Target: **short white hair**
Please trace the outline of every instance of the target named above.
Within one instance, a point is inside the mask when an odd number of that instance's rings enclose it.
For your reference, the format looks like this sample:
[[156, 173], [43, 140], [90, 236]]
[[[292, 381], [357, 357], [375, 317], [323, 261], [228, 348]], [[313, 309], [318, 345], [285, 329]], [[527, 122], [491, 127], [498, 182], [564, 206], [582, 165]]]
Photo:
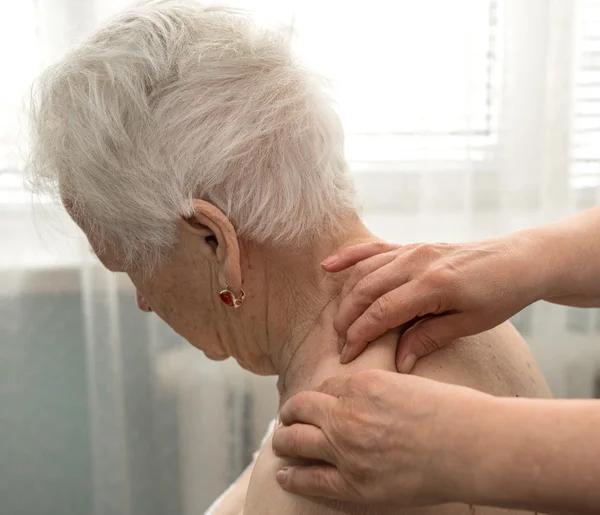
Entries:
[[305, 242], [308, 235], [323, 236], [340, 227], [341, 220], [355, 209], [354, 193], [343, 152], [343, 130], [321, 79], [303, 68], [291, 54], [288, 33], [258, 28], [245, 12], [222, 7], [202, 6], [192, 1], [161, 0], [143, 3], [118, 15], [42, 75], [34, 89], [32, 107], [32, 156], [28, 180], [36, 191], [58, 191], [95, 239], [118, 250], [126, 266], [140, 262], [152, 270], [176, 243], [176, 220], [192, 213], [192, 199], [201, 198], [214, 204], [230, 218], [240, 236], [259, 243], [294, 244]]

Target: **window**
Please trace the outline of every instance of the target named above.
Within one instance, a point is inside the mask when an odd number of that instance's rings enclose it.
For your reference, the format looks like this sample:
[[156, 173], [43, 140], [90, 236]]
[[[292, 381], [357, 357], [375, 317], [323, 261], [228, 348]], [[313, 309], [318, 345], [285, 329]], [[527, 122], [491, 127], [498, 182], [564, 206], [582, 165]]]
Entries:
[[5, 75], [0, 83], [0, 173], [13, 172], [19, 167], [20, 154], [23, 150], [20, 146], [24, 120], [23, 112], [24, 98], [27, 93], [32, 81], [38, 72], [40, 67], [37, 44], [34, 10], [34, 4], [32, 0], [11, 3], [10, 14], [4, 13], [0, 17], [0, 54]]
[[[294, 25], [294, 47], [301, 58], [331, 81], [333, 95], [346, 130], [346, 152], [354, 172], [476, 172], [496, 170], [506, 183], [507, 170], [517, 178], [513, 189], [522, 191], [525, 174], [533, 192], [541, 181], [534, 171], [546, 166], [533, 160], [501, 169], [497, 156], [513, 153], [516, 159], [526, 159], [528, 151], [544, 156], [544, 129], [553, 125], [558, 126], [548, 147], [555, 148], [555, 140], [563, 138], [565, 159], [560, 161], [561, 174], [570, 175], [572, 185], [600, 185], [600, 0], [583, 0], [576, 2], [524, 2], [517, 0], [422, 0], [418, 2], [315, 0], [227, 0], [228, 4], [252, 10], [258, 20], [268, 24]], [[0, 53], [11, 80], [0, 82], [0, 201], [29, 198], [19, 193], [24, 124], [23, 100], [32, 81], [44, 65], [59, 57], [71, 41], [87, 35], [102, 19], [127, 5], [127, 0], [109, 0], [105, 2], [58, 0], [26, 0], [12, 4], [10, 16], [0, 16]], [[572, 10], [579, 5], [577, 68], [558, 62], [554, 68], [542, 64], [557, 61], [549, 43], [571, 55], [572, 32], [564, 31], [560, 16], [551, 13]], [[575, 80], [573, 106], [569, 93], [553, 90], [551, 102], [547, 99], [546, 84], [556, 84], [555, 76], [566, 83]], [[558, 122], [548, 112], [565, 112]], [[572, 136], [562, 128], [571, 119]], [[488, 189], [497, 187], [492, 179]]]
[[573, 186], [582, 188], [600, 186], [600, 0], [583, 0], [580, 5], [579, 20], [579, 60], [575, 77], [574, 96], [574, 106], [571, 155], [572, 159], [571, 173]]
[[[363, 2], [322, 1], [284, 2], [255, 0], [230, 2], [254, 11], [261, 20], [270, 23], [293, 23], [296, 34], [295, 45], [301, 57], [331, 80], [335, 97], [348, 137], [347, 153], [351, 162], [409, 162], [420, 160], [450, 161], [465, 158], [465, 149], [471, 145], [471, 151], [485, 144], [493, 133], [495, 102], [493, 79], [497, 64], [496, 41], [498, 35], [497, 0], [457, 0], [450, 2], [431, 0], [410, 3], [375, 0], [369, 2], [367, 14]], [[14, 170], [18, 164], [17, 139], [23, 128], [22, 102], [31, 82], [41, 68], [34, 0], [16, 3], [10, 17], [4, 15], [0, 35], [3, 60], [11, 71], [11, 81], [3, 81], [0, 87], [0, 170]], [[61, 22], [38, 6], [37, 16], [45, 16], [42, 26]], [[121, 7], [120, 2], [112, 2], [112, 11]], [[65, 13], [78, 14], [65, 7]]]
[[235, 2], [251, 8], [269, 22], [277, 19], [293, 23], [296, 35], [295, 46], [300, 56], [330, 80], [347, 136], [347, 155], [354, 167], [360, 169], [372, 163], [396, 168], [429, 162], [451, 166], [454, 161], [474, 160], [481, 157], [480, 149], [494, 138], [498, 95], [496, 91], [499, 64], [499, 12], [497, 0], [456, 0], [449, 2], [434, 0], [407, 3], [374, 0], [367, 3], [332, 1], [279, 2], [277, 13], [272, 10], [273, 1]]

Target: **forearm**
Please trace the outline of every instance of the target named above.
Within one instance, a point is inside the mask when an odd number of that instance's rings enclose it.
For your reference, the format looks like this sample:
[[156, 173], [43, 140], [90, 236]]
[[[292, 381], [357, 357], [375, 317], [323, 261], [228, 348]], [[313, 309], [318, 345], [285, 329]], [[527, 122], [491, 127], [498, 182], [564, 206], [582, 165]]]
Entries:
[[600, 514], [600, 401], [505, 399], [489, 399], [488, 408], [481, 413], [481, 417], [473, 423], [472, 432], [463, 439], [466, 454], [471, 462], [471, 490], [463, 494], [466, 498], [461, 500], [478, 504], [519, 509], [527, 509], [544, 513], [566, 515]]
[[543, 281], [539, 289], [541, 299], [561, 304], [585, 307], [600, 307], [600, 206], [558, 222], [518, 232], [531, 246], [532, 267], [530, 271], [539, 282]]

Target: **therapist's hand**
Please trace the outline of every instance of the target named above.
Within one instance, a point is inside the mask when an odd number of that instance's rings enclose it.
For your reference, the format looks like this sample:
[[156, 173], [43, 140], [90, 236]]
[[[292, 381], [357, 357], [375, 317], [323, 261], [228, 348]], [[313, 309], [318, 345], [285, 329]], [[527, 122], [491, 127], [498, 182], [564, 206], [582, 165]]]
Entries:
[[501, 238], [462, 244], [417, 244], [402, 246], [385, 243], [369, 243], [346, 248], [323, 262], [324, 270], [331, 272], [338, 272], [353, 266], [353, 270], [342, 290], [340, 307], [334, 321], [335, 330], [346, 340], [341, 359], [343, 363], [351, 362], [372, 341], [387, 331], [405, 324], [409, 326], [400, 340], [396, 360], [398, 371], [409, 373], [417, 359], [459, 338], [479, 333], [497, 326], [531, 303], [543, 298], [551, 270], [549, 262], [553, 249], [544, 249], [534, 234], [523, 232]]
[[277, 479], [284, 490], [306, 496], [317, 496], [364, 503], [389, 503], [414, 506], [442, 503], [467, 498], [470, 493], [460, 491], [463, 487], [474, 483], [470, 477], [474, 468], [468, 454], [473, 452], [473, 441], [479, 437], [473, 414], [484, 418], [491, 397], [476, 391], [423, 378], [373, 370], [327, 380], [318, 390], [299, 393], [286, 402], [280, 412], [281, 424], [275, 431], [272, 442], [275, 454], [281, 457], [314, 460], [315, 464], [303, 466], [291, 466], [277, 472]]

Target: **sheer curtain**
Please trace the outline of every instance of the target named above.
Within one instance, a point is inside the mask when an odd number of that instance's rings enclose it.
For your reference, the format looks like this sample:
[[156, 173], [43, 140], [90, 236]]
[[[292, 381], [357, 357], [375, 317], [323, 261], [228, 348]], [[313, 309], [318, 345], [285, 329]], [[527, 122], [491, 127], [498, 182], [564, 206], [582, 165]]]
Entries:
[[[102, 515], [199, 514], [244, 467], [276, 409], [274, 378], [258, 378], [242, 372], [235, 363], [213, 363], [178, 338], [155, 317], [138, 313], [126, 277], [105, 272], [92, 256], [84, 239], [60, 208], [48, 202], [34, 208], [20, 181], [21, 153], [26, 150], [24, 93], [35, 75], [127, 2], [123, 0], [24, 0], [0, 9], [0, 51], [6, 72], [0, 84], [0, 456], [0, 496], [3, 512], [28, 515], [76, 513]], [[347, 131], [347, 150], [368, 225], [378, 234], [393, 241], [457, 241], [491, 236], [558, 218], [597, 204], [600, 180], [600, 2], [588, 0], [453, 0], [343, 2], [339, 0], [241, 0], [229, 3], [252, 10], [263, 24], [293, 23], [297, 53], [331, 80], [336, 102]], [[528, 340], [557, 396], [600, 397], [600, 313], [538, 304], [517, 315], [514, 322]]]

